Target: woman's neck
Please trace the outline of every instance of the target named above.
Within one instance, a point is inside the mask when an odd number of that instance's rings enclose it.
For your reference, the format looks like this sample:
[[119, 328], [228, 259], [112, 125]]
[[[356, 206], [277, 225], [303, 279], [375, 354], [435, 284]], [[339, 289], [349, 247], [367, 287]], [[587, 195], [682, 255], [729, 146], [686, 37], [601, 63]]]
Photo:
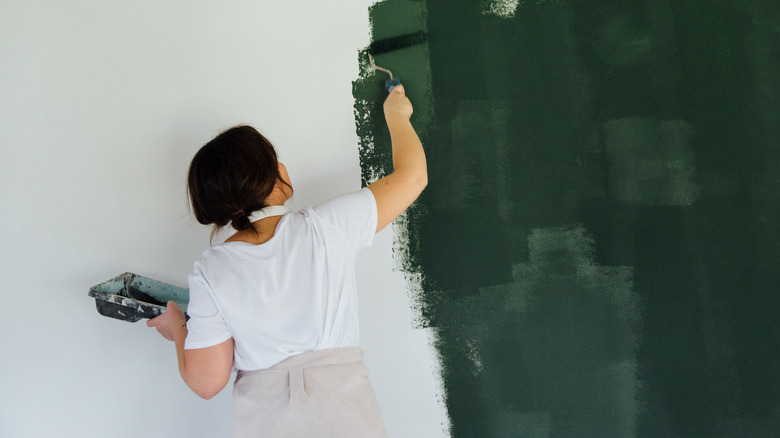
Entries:
[[253, 222], [251, 228], [237, 232], [228, 238], [225, 242], [244, 242], [256, 245], [259, 245], [267, 242], [274, 236], [276, 228], [282, 216], [274, 216]]

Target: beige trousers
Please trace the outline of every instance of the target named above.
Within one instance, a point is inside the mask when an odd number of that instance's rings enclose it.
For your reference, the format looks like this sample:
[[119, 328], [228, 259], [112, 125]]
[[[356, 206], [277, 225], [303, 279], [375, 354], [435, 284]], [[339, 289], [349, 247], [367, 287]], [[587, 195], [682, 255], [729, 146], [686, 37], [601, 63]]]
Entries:
[[267, 369], [246, 372], [239, 371], [234, 384], [233, 405], [232, 438], [320, 437], [337, 438], [363, 438], [386, 437], [380, 410], [369, 377], [369, 372], [363, 361], [363, 352], [358, 348], [339, 348], [304, 353], [289, 358]]

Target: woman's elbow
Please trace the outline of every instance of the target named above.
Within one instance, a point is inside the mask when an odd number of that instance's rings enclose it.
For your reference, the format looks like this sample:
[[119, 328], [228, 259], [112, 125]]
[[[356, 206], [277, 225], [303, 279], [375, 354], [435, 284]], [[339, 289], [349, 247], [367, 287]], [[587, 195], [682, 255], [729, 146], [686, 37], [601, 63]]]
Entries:
[[201, 398], [205, 400], [209, 400], [216, 396], [221, 390], [219, 391], [204, 391], [196, 392], [197, 395]]
[[427, 172], [422, 172], [415, 180], [415, 186], [417, 187], [418, 193], [418, 197], [428, 185], [428, 181]]
[[181, 375], [186, 385], [198, 396], [203, 399], [208, 400], [214, 397], [222, 391], [226, 386], [230, 378], [230, 371], [226, 370], [218, 373], [206, 371], [192, 373], [191, 370], [186, 369], [181, 371]]
[[428, 183], [427, 167], [424, 166], [414, 171], [405, 174], [408, 184], [415, 189], [420, 193], [424, 190]]
[[218, 384], [213, 384], [190, 385], [190, 389], [197, 395], [201, 398], [205, 400], [210, 400], [222, 391], [226, 385], [226, 383], [220, 383]]
[[199, 349], [184, 350], [183, 356], [180, 360], [179, 369], [181, 377], [189, 388], [200, 397], [207, 400], [212, 398], [224, 389], [230, 380], [233, 361], [233, 343], [232, 338], [216, 346]]

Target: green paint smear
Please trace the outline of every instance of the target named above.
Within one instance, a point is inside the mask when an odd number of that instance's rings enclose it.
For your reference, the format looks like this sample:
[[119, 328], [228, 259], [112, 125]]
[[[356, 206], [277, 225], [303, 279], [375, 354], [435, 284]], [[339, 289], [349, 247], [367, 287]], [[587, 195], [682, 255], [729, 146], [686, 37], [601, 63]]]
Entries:
[[[413, 293], [420, 326], [434, 329], [452, 437], [727, 437], [780, 436], [780, 225], [780, 2], [766, 0], [688, 1], [543, 1], [387, 0], [370, 7], [373, 40], [425, 30], [427, 43], [376, 57], [378, 65], [391, 69], [402, 80], [415, 107], [413, 121], [425, 145], [429, 166], [429, 186], [399, 225], [398, 259], [400, 268], [416, 283]], [[360, 52], [361, 75], [353, 86], [364, 185], [392, 169], [389, 138], [382, 113], [384, 73], [372, 71]]]

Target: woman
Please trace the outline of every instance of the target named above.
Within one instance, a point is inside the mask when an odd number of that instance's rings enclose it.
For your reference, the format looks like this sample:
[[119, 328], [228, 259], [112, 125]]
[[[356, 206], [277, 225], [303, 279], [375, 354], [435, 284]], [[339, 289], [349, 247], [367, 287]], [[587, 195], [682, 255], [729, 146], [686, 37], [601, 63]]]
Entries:
[[426, 158], [421, 143], [411, 124], [412, 106], [401, 85], [395, 87], [384, 102], [385, 119], [391, 136], [394, 171], [361, 191], [337, 197], [316, 207], [291, 213], [283, 206], [293, 193], [285, 166], [277, 161], [272, 145], [254, 129], [243, 125], [227, 130], [205, 145], [193, 158], [188, 177], [188, 190], [196, 219], [203, 224], [213, 224], [215, 231], [229, 223], [236, 231], [226, 242], [206, 250], [189, 277], [190, 301], [188, 306], [189, 322], [174, 303], [169, 301], [166, 313], [147, 322], [175, 344], [180, 374], [188, 386], [198, 395], [209, 400], [228, 384], [232, 368], [238, 370], [234, 388], [232, 433], [234, 437], [318, 436], [333, 437], [385, 437], [385, 431], [358, 343], [357, 298], [355, 287], [355, 260], [357, 251], [371, 244], [373, 235], [389, 224], [417, 198], [427, 184]]

